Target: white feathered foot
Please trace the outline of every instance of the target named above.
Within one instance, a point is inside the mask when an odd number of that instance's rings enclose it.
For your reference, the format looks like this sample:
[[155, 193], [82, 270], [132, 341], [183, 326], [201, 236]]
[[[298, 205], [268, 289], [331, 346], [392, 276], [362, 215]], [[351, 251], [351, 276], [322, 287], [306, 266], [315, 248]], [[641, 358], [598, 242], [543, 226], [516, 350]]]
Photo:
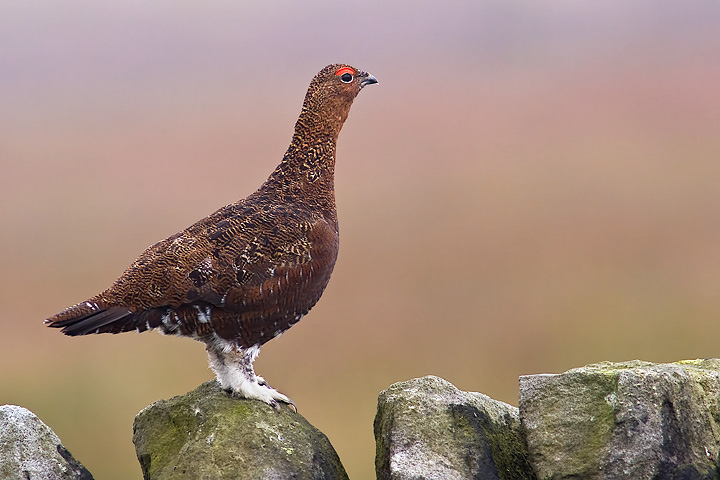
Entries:
[[279, 410], [281, 403], [287, 404], [297, 411], [295, 404], [291, 399], [269, 386], [265, 380], [254, 372], [253, 363], [259, 353], [259, 346], [254, 346], [246, 349], [226, 344], [221, 346], [208, 344], [207, 349], [209, 360], [209, 364], [222, 388], [234, 395], [244, 398], [260, 400]]

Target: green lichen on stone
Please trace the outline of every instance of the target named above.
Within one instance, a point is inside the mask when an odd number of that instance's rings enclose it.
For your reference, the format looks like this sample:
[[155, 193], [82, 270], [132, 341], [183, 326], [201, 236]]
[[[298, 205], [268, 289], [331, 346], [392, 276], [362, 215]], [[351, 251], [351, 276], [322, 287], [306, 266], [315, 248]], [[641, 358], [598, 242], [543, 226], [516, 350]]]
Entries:
[[617, 363], [604, 362], [575, 369], [556, 375], [533, 375], [520, 378], [520, 409], [531, 461], [541, 479], [581, 478], [591, 480], [610, 478], [631, 478], [639, 480], [656, 480], [662, 478], [705, 480], [718, 479], [717, 453], [720, 448], [720, 361], [716, 359], [704, 360], [689, 360], [666, 364], [656, 364], [637, 360]]
[[165, 461], [181, 449], [188, 439], [191, 432], [194, 432], [198, 421], [189, 413], [187, 405], [180, 408], [169, 410], [167, 401], [161, 401], [153, 404], [154, 410], [144, 409], [137, 417], [134, 427], [135, 432], [139, 431], [153, 431], [153, 439], [142, 436], [135, 436], [133, 440], [136, 444], [136, 448], [140, 448], [145, 452], [139, 459], [143, 470], [147, 470], [152, 474], [164, 465]]
[[157, 402], [140, 412], [136, 418], [133, 438], [145, 478], [153, 480], [183, 478], [244, 479], [267, 478], [324, 479], [346, 479], [347, 475], [328, 439], [301, 416], [286, 406], [277, 410], [262, 402], [232, 397], [220, 389], [214, 381], [202, 385], [188, 394], [165, 401]]
[[378, 479], [453, 478], [476, 478], [504, 480], [532, 480], [536, 478], [527, 460], [527, 453], [516, 408], [478, 393], [461, 391], [448, 382], [438, 377], [428, 376], [394, 384], [380, 394], [374, 427], [376, 440], [376, 471]]
[[683, 366], [695, 366], [701, 369], [715, 372], [720, 371], [720, 359], [716, 358], [709, 359], [692, 359], [679, 361], [674, 363], [674, 365]]
[[582, 425], [584, 430], [577, 432], [583, 435], [581, 441], [576, 441], [576, 452], [578, 460], [588, 465], [592, 468], [599, 463], [604, 446], [608, 443], [612, 436], [615, 422], [615, 409], [613, 403], [613, 398], [617, 388], [618, 372], [616, 368], [609, 368], [598, 372], [594, 375], [580, 376], [575, 379], [578, 384], [579, 393], [585, 400], [584, 404], [586, 420]]
[[551, 465], [548, 469], [539, 469], [537, 473], [542, 478], [548, 477], [548, 471], [553, 470], [555, 465], [563, 465], [563, 470], [575, 472], [581, 478], [591, 478], [597, 471], [602, 462], [604, 453], [603, 447], [612, 439], [615, 423], [615, 397], [620, 369], [617, 364], [606, 362], [577, 370], [571, 370], [561, 375], [544, 375], [521, 377], [521, 391], [520, 414], [527, 432], [528, 441], [535, 448], [530, 448], [530, 460], [534, 465], [542, 451], [543, 460], [539, 465]]
[[536, 478], [528, 457], [527, 447], [521, 427], [516, 420], [506, 416], [506, 427], [487, 432], [487, 437], [490, 443], [493, 457], [501, 480], [532, 480]]

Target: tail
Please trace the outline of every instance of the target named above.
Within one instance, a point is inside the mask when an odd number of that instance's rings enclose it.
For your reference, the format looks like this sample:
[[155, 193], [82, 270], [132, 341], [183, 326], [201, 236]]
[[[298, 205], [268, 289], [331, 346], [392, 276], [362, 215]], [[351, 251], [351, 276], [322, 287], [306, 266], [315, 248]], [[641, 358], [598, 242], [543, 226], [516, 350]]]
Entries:
[[71, 336], [105, 333], [119, 333], [136, 330], [140, 332], [155, 328], [161, 323], [162, 311], [155, 311], [151, 310], [138, 313], [134, 313], [125, 306], [104, 306], [89, 300], [71, 307], [45, 320], [45, 324], [54, 328], [61, 328], [62, 333]]

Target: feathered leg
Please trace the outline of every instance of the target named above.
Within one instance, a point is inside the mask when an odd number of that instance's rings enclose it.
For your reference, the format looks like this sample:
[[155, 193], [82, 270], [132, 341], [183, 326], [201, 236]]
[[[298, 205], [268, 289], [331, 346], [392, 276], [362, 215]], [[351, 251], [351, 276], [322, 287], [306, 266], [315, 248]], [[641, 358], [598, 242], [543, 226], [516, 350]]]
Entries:
[[254, 346], [246, 349], [228, 345], [219, 346], [215, 345], [208, 345], [207, 349], [209, 360], [209, 364], [222, 388], [240, 397], [259, 400], [279, 409], [279, 403], [284, 403], [290, 405], [296, 410], [294, 402], [289, 398], [269, 386], [265, 380], [254, 372], [253, 363], [259, 353], [259, 346]]

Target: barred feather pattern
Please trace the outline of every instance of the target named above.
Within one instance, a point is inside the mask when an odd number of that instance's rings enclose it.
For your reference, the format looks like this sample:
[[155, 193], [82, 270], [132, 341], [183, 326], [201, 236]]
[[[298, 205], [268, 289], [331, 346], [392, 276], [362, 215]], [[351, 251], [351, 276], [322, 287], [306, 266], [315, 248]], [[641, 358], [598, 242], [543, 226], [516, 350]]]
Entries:
[[[71, 336], [101, 333], [156, 330], [166, 334], [190, 337], [207, 343], [212, 363], [224, 365], [239, 361], [249, 364], [250, 371], [259, 346], [282, 333], [300, 320], [318, 301], [329, 281], [338, 254], [339, 234], [334, 191], [334, 176], [336, 141], [355, 97], [365, 85], [377, 82], [373, 76], [344, 64], [332, 64], [320, 71], [311, 82], [289, 147], [280, 163], [264, 184], [248, 197], [226, 206], [178, 233], [147, 248], [108, 289], [47, 319], [46, 323]], [[266, 402], [285, 401], [286, 397], [278, 394]], [[252, 373], [254, 387], [265, 386]], [[262, 397], [243, 391], [234, 391], [241, 396]], [[351, 71], [352, 82], [338, 73]]]

